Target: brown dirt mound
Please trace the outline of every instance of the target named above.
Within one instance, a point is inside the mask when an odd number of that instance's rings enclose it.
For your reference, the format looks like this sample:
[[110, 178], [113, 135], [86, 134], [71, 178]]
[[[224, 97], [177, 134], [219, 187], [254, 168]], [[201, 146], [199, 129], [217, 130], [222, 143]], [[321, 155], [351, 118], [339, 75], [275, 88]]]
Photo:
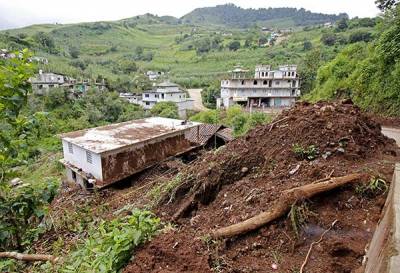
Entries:
[[[274, 200], [278, 199], [282, 191], [307, 184], [330, 175], [339, 176], [361, 171], [390, 181], [394, 163], [398, 158], [395, 142], [382, 135], [380, 125], [369, 118], [349, 102], [334, 103], [300, 104], [278, 116], [272, 124], [257, 127], [246, 136], [232, 142], [216, 152], [206, 154], [189, 167], [183, 171], [184, 180], [174, 193], [175, 199], [172, 204], [163, 204], [158, 209], [158, 214], [165, 220], [175, 220], [181, 224], [179, 230], [162, 234], [136, 252], [134, 261], [126, 268], [125, 272], [232, 272], [277, 272], [270, 266], [276, 263], [279, 272], [297, 272], [310, 246], [335, 219], [339, 223], [314, 250], [307, 266], [307, 272], [350, 272], [360, 266], [365, 246], [371, 238], [385, 199], [384, 193], [366, 197], [357, 193], [354, 186], [347, 186], [316, 197], [301, 204], [305, 219], [297, 237], [290, 219], [280, 219], [254, 232], [226, 240], [214, 241], [205, 236], [213, 229], [240, 222], [264, 211]], [[314, 146], [311, 159], [294, 152], [293, 146], [301, 147], [303, 152]]]

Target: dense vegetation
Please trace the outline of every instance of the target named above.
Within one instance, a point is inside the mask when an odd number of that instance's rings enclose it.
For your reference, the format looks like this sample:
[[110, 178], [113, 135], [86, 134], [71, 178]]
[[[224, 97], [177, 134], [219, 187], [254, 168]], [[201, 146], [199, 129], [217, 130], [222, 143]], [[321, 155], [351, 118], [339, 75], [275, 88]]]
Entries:
[[261, 112], [256, 112], [250, 113], [246, 112], [239, 106], [231, 107], [225, 111], [217, 110], [211, 110], [203, 111], [191, 117], [190, 120], [204, 123], [213, 124], [220, 124], [224, 125], [233, 129], [234, 136], [238, 137], [244, 135], [251, 129], [258, 125], [265, 123], [270, 122], [272, 118], [271, 116]]
[[348, 14], [333, 15], [329, 15], [311, 12], [304, 9], [288, 8], [277, 8], [245, 9], [238, 7], [233, 4], [226, 4], [214, 7], [200, 8], [196, 9], [190, 13], [182, 17], [182, 21], [185, 22], [195, 24], [209, 24], [222, 25], [232, 27], [242, 27], [247, 28], [257, 24], [262, 24], [263, 26], [276, 27], [278, 26], [283, 27], [302, 26], [320, 24], [328, 22], [334, 22], [342, 18], [348, 18]]
[[[269, 31], [262, 30], [263, 23], [255, 24], [244, 30], [239, 26], [195, 25], [169, 17], [159, 17], [147, 14], [118, 21], [74, 24], [70, 25], [37, 25], [24, 28], [0, 32], [0, 47], [17, 50], [28, 48], [32, 50], [38, 58], [38, 68], [48, 71], [57, 72], [79, 78], [85, 77], [94, 79], [105, 78], [111, 90], [140, 92], [151, 86], [144, 73], [149, 70], [166, 72], [165, 77], [186, 87], [206, 87], [213, 84], [215, 80], [224, 77], [237, 63], [251, 70], [257, 63], [267, 63], [274, 65], [289, 63], [299, 64], [310, 51], [319, 50], [323, 60], [332, 59], [349, 41], [349, 37], [353, 32], [374, 33], [375, 20], [367, 20], [370, 24], [356, 24], [352, 22], [362, 20], [344, 20], [350, 27], [343, 31], [339, 31], [335, 28], [325, 28], [320, 25], [310, 25], [303, 28], [296, 26], [292, 21], [288, 21], [289, 25], [284, 27], [275, 22]], [[281, 34], [272, 46], [265, 46], [273, 31]], [[290, 17], [293, 13], [302, 14], [301, 10], [282, 9], [282, 13]], [[339, 18], [322, 15], [323, 22], [334, 21]], [[289, 33], [282, 31], [289, 27], [293, 32]], [[48, 59], [49, 63], [43, 63], [42, 57]], [[321, 40], [322, 36], [327, 37], [327, 41]], [[234, 6], [233, 10], [240, 9]]]
[[400, 7], [387, 11], [385, 19], [378, 27], [380, 31], [374, 37], [373, 42], [367, 43], [371, 38], [364, 35], [357, 35], [358, 39], [351, 38], [355, 43], [347, 46], [332, 60], [318, 70], [316, 85], [314, 89], [308, 97], [309, 99], [314, 100], [350, 97], [363, 109], [383, 114], [400, 116], [400, 40]]

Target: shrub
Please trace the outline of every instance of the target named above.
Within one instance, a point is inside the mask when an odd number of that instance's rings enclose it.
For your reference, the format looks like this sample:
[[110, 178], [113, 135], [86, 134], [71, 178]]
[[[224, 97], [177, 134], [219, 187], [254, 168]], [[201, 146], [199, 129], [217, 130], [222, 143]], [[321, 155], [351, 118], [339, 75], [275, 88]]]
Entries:
[[172, 102], [160, 102], [156, 104], [155, 104], [151, 110], [150, 111], [152, 114], [158, 116], [168, 118], [173, 118], [178, 119], [179, 117], [178, 108], [176, 104]]
[[94, 272], [111, 273], [118, 272], [129, 261], [132, 256], [132, 252], [137, 246], [150, 239], [156, 232], [159, 228], [160, 224], [160, 220], [154, 216], [151, 212], [147, 211], [133, 210], [131, 215], [109, 221], [102, 220], [99, 224], [93, 226], [88, 232], [89, 235], [87, 240], [77, 246], [75, 251], [70, 254], [66, 259], [60, 271], [64, 273], [73, 273], [78, 272], [85, 273]]

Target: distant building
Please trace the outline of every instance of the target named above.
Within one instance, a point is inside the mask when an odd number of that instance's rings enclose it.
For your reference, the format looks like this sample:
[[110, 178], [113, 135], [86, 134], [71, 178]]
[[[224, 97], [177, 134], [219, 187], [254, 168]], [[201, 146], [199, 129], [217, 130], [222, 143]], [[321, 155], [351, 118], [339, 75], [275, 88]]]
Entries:
[[200, 123], [157, 117], [152, 117], [83, 130], [68, 133], [61, 135], [64, 158], [60, 161], [66, 167], [66, 178], [68, 182], [79, 184], [84, 188], [103, 187], [115, 182], [119, 181], [156, 164], [169, 157], [184, 153], [200, 146]]
[[173, 102], [177, 105], [180, 118], [186, 118], [187, 114], [187, 110], [193, 110], [193, 100], [188, 98], [186, 92], [180, 89], [178, 85], [170, 82], [163, 82], [163, 83], [156, 85], [154, 89], [143, 92], [142, 97], [142, 101], [141, 105], [146, 109], [151, 109], [156, 103], [161, 102]]
[[130, 103], [137, 104], [141, 105], [142, 103], [142, 94], [130, 93], [121, 93], [120, 92], [119, 97], [124, 99], [128, 101]]
[[34, 94], [40, 95], [44, 95], [48, 93], [52, 88], [63, 88], [74, 93], [83, 93], [87, 92], [91, 88], [96, 88], [103, 91], [106, 87], [104, 79], [98, 82], [97, 81], [91, 82], [89, 79], [77, 80], [71, 77], [65, 75], [53, 73], [45, 73], [40, 70], [39, 69], [39, 73], [36, 77], [32, 77], [30, 80]]
[[221, 80], [221, 89], [220, 98], [217, 99], [217, 108], [228, 108], [236, 104], [241, 105], [249, 110], [254, 109], [279, 108], [288, 107], [294, 104], [296, 100], [300, 95], [300, 81], [296, 65], [285, 65], [281, 66], [276, 70], [271, 70], [271, 65], [256, 65], [254, 77], [248, 76], [248, 71], [240, 68], [231, 71], [231, 79]]
[[150, 81], [155, 81], [160, 77], [164, 75], [164, 72], [158, 71], [159, 72], [153, 71], [147, 71], [146, 74]]

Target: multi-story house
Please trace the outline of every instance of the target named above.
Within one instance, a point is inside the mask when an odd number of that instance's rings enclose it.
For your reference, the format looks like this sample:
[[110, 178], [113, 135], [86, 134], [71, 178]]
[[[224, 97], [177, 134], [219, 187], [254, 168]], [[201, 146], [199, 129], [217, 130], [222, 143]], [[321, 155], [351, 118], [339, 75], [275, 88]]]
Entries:
[[281, 66], [276, 70], [271, 70], [271, 65], [256, 65], [254, 77], [249, 77], [247, 70], [237, 68], [231, 72], [231, 79], [221, 80], [221, 89], [220, 98], [217, 99], [217, 108], [228, 108], [233, 105], [238, 104], [250, 110], [256, 108], [260, 109], [289, 107], [294, 104], [296, 100], [300, 95], [300, 79], [298, 74], [296, 65], [285, 65]]
[[180, 118], [186, 118], [187, 114], [187, 110], [193, 110], [193, 100], [187, 97], [186, 92], [180, 89], [178, 85], [170, 82], [163, 82], [163, 83], [156, 85], [154, 89], [143, 92], [141, 106], [142, 104], [143, 108], [148, 110], [152, 108], [156, 103], [161, 102], [173, 102], [177, 105]]

